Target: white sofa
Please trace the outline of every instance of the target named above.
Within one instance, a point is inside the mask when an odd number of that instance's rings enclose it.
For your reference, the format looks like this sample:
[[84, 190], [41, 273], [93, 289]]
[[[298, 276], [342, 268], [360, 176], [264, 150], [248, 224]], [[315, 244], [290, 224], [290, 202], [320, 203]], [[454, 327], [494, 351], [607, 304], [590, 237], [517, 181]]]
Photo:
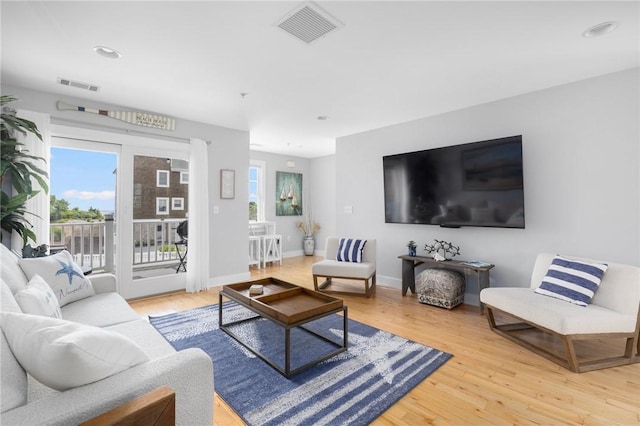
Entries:
[[[608, 262], [599, 262], [589, 259], [573, 258], [582, 261], [604, 263], [608, 266], [590, 303], [585, 307], [534, 292], [540, 285], [554, 258], [553, 254], [538, 254], [533, 270], [529, 288], [518, 287], [488, 288], [481, 290], [480, 299], [485, 308], [490, 327], [495, 332], [575, 372], [580, 372], [640, 362], [640, 267]], [[602, 358], [579, 361], [574, 344], [578, 340], [625, 338], [624, 355], [612, 356], [607, 354]], [[534, 328], [558, 337], [563, 345], [564, 357], [521, 336], [522, 330]], [[520, 322], [497, 324], [494, 313], [501, 312], [515, 318]]]
[[[47, 387], [26, 373], [13, 354], [3, 332], [1, 336], [0, 357], [1, 366], [0, 425], [72, 425], [85, 421], [164, 385], [168, 386], [176, 393], [176, 424], [187, 425], [210, 425], [213, 421], [213, 370], [211, 358], [199, 349], [189, 349], [178, 352], [143, 318], [139, 317], [123, 298], [117, 293], [115, 276], [108, 274], [89, 276], [96, 295], [67, 304], [61, 308], [63, 319], [99, 327], [120, 333], [136, 341], [150, 360], [98, 381], [61, 392]], [[13, 295], [27, 286], [28, 281], [19, 264], [18, 257], [0, 243], [1, 312], [22, 312]]]

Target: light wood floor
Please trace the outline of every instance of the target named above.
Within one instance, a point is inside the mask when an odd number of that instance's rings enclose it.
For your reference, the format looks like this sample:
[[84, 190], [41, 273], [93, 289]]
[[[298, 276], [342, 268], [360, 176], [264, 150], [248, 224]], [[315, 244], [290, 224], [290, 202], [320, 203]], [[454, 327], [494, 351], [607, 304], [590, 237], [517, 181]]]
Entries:
[[[414, 294], [402, 297], [399, 289], [386, 288], [379, 282], [375, 296], [369, 299], [345, 296], [350, 318], [452, 354], [452, 358], [377, 419], [373, 425], [419, 425], [423, 424], [476, 425], [536, 424], [545, 425], [574, 424], [589, 425], [640, 425], [640, 364], [577, 374], [562, 368], [491, 332], [478, 307], [462, 305], [450, 311], [418, 303]], [[218, 302], [218, 290], [213, 288], [197, 294], [179, 293], [132, 301], [131, 306], [142, 315], [158, 315], [181, 311]], [[252, 271], [252, 277], [272, 276], [313, 289], [310, 267], [319, 257], [284, 258], [283, 265]], [[219, 426], [242, 425], [242, 420], [216, 395], [214, 402], [214, 423]], [[585, 351], [598, 351], [610, 346], [611, 342], [604, 342], [599, 346], [584, 346]]]

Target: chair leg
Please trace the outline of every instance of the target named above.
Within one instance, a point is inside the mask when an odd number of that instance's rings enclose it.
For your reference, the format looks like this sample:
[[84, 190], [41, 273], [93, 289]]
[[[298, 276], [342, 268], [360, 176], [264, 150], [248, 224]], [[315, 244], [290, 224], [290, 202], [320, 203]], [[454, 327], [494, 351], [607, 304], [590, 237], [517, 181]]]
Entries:
[[579, 365], [576, 354], [573, 340], [568, 336], [563, 336], [562, 339], [567, 360], [568, 368], [574, 372], [579, 373]]
[[331, 284], [332, 280], [332, 278], [330, 277], [325, 277], [324, 281], [318, 285], [318, 289], [320, 290], [324, 289]]
[[375, 293], [376, 289], [376, 273], [374, 273], [371, 279], [372, 280], [371, 282], [370, 295], [372, 295]]
[[[635, 338], [628, 338], [626, 339], [625, 350], [625, 357], [630, 358], [634, 356], [633, 351], [635, 346], [640, 342], [636, 342], [637, 338], [637, 336], [633, 337]], [[640, 355], [640, 350], [638, 352]]]
[[332, 284], [332, 277], [322, 277], [325, 279], [320, 284], [318, 281], [318, 275], [313, 275], [314, 283], [314, 290], [319, 291], [324, 291], [328, 293], [343, 294], [356, 296], [360, 296], [369, 297], [375, 293], [376, 287], [376, 279], [375, 274], [371, 277], [366, 279], [358, 278], [338, 277], [341, 278], [356, 280], [362, 280], [364, 283], [364, 292], [339, 291], [337, 290], [323, 290]]
[[493, 311], [489, 306], [485, 305], [485, 311], [490, 329], [491, 329], [493, 332], [496, 327], [495, 319], [494, 316]]

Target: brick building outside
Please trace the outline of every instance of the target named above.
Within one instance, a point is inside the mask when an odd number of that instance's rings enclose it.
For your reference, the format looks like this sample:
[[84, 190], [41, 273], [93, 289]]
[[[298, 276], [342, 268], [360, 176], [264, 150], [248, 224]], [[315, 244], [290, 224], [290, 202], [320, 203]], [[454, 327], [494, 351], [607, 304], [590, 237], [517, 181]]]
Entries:
[[134, 182], [133, 219], [175, 219], [186, 218], [188, 214], [188, 162], [164, 158], [141, 156], [134, 156]]
[[[189, 181], [188, 168], [188, 162], [183, 160], [143, 156], [134, 156], [134, 165], [133, 219], [144, 221], [134, 224], [135, 246], [158, 245], [164, 245], [179, 238], [176, 234], [176, 229], [179, 223], [188, 217], [188, 185]], [[143, 222], [154, 220], [153, 224]], [[159, 224], [158, 221], [168, 221]]]

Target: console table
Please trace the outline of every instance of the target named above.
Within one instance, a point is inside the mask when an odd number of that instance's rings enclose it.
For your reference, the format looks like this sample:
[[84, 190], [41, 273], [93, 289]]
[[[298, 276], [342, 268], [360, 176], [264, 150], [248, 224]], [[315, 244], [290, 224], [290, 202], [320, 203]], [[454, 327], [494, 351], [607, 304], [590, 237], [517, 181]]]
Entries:
[[[466, 272], [468, 270], [476, 272], [479, 285], [479, 292], [483, 289], [489, 287], [489, 272], [495, 265], [491, 264], [480, 267], [466, 264], [462, 261], [449, 260], [443, 261], [436, 261], [430, 257], [402, 255], [398, 258], [402, 259], [402, 295], [405, 296], [409, 288], [412, 293], [416, 294], [415, 283], [415, 268], [420, 265], [424, 264], [431, 268], [439, 268]], [[481, 313], [483, 307], [481, 303]]]

